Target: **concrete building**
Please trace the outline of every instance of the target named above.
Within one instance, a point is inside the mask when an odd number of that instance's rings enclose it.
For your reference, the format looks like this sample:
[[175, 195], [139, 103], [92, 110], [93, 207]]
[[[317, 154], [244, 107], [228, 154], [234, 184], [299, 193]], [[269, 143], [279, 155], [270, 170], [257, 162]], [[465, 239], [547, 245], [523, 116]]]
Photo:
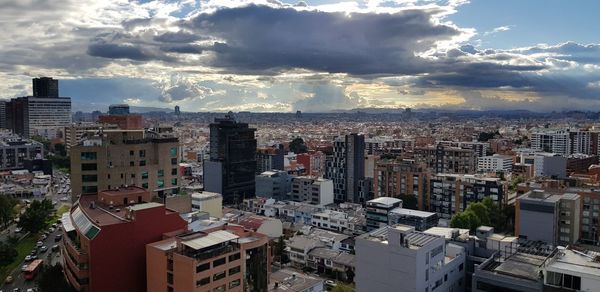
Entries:
[[299, 273], [294, 270], [287, 269], [283, 269], [271, 274], [269, 285], [269, 292], [322, 292], [324, 291], [324, 279], [303, 273]]
[[[142, 189], [134, 187], [113, 191], [100, 192], [98, 196], [94, 195], [83, 196], [75, 203], [70, 212], [64, 214], [61, 220], [63, 225], [63, 240], [61, 244], [63, 259], [64, 272], [69, 282], [76, 291], [96, 292], [109, 291], [146, 291], [146, 264], [145, 249], [147, 244], [161, 240], [165, 233], [180, 231], [186, 229], [187, 223], [175, 212], [168, 210], [163, 204], [145, 202], [150, 198], [151, 194]], [[152, 278], [158, 275], [151, 275]]]
[[28, 138], [35, 136], [40, 136], [49, 139], [60, 138], [64, 135], [63, 131], [71, 122], [71, 101], [70, 97], [59, 97], [58, 92], [58, 80], [46, 77], [33, 79], [34, 96], [28, 96], [15, 98], [5, 104], [6, 127], [10, 129], [15, 133], [23, 137]]
[[476, 157], [482, 157], [487, 156], [489, 151], [490, 151], [490, 144], [487, 142], [472, 142], [462, 141], [458, 142], [452, 141], [437, 141], [438, 145], [440, 144], [446, 147], [454, 147], [458, 148], [471, 150], [474, 151]]
[[229, 115], [222, 119], [215, 119], [215, 122], [210, 124], [210, 159], [204, 161], [204, 184], [205, 190], [222, 194], [224, 204], [230, 204], [242, 202], [244, 198], [250, 198], [255, 196], [256, 149], [257, 143], [254, 134], [256, 129], [248, 127], [248, 123], [242, 123], [238, 122]]
[[567, 157], [561, 156], [557, 154], [552, 153], [538, 152], [526, 154], [521, 154], [518, 158], [520, 163], [531, 164], [534, 168], [534, 176], [539, 177], [553, 177], [562, 178], [566, 177], [567, 161], [568, 161]]
[[338, 211], [330, 210], [328, 209], [318, 213], [313, 213], [311, 221], [311, 225], [316, 227], [335, 231], [340, 233], [347, 229], [348, 229], [349, 217], [347, 213]]
[[279, 170], [284, 170], [284, 151], [281, 145], [277, 145], [273, 147], [258, 148], [256, 154], [256, 159], [257, 165], [256, 174], [260, 174], [266, 171]]
[[298, 163], [303, 165], [305, 170], [305, 175], [310, 176], [321, 177], [325, 174], [326, 168], [326, 156], [323, 152], [319, 151], [315, 151], [311, 150], [310, 152], [297, 154], [296, 159]]
[[34, 140], [24, 139], [5, 131], [0, 131], [0, 171], [22, 169], [26, 168], [26, 164], [28, 160], [44, 159], [44, 148], [42, 144]]
[[551, 244], [570, 244], [575, 243], [579, 239], [580, 233], [581, 201], [579, 195], [570, 193], [558, 194], [549, 193], [542, 190], [532, 190], [517, 198], [515, 208], [515, 235], [523, 239], [534, 241], [542, 241]]
[[0, 129], [8, 129], [7, 125], [6, 108], [6, 104], [10, 101], [0, 100]]
[[506, 192], [507, 184], [499, 178], [492, 178], [473, 175], [443, 174], [439, 174], [431, 177], [429, 184], [429, 191], [425, 196], [428, 203], [428, 211], [437, 213], [441, 219], [451, 219], [452, 215], [465, 210], [470, 203], [480, 201], [489, 196], [492, 200], [500, 205], [506, 204]]
[[199, 211], [206, 212], [212, 217], [218, 218], [222, 218], [223, 214], [222, 207], [222, 198], [221, 194], [209, 192], [195, 192], [191, 194], [191, 207], [192, 211]]
[[367, 232], [380, 228], [388, 224], [389, 220], [389, 212], [393, 209], [402, 207], [402, 200], [400, 199], [388, 197], [380, 197], [373, 199], [366, 202], [366, 222]]
[[545, 287], [545, 291], [596, 291], [600, 285], [600, 262], [598, 258], [598, 252], [587, 251], [578, 250], [574, 248], [566, 248], [568, 249], [559, 248], [557, 252], [545, 264], [543, 278]]
[[70, 153], [71, 148], [81, 143], [86, 136], [86, 134], [92, 135], [97, 133], [101, 129], [103, 130], [118, 129], [118, 125], [108, 124], [104, 124], [88, 122], [89, 123], [82, 122], [78, 122], [70, 125], [65, 128], [65, 137], [64, 135], [65, 146], [67, 154], [71, 154]]
[[286, 197], [291, 190], [292, 181], [292, 177], [288, 175], [287, 171], [279, 170], [268, 170], [270, 171], [265, 171], [255, 177], [256, 197], [273, 198], [282, 199]]
[[538, 128], [531, 131], [531, 148], [537, 151], [544, 152], [554, 153], [556, 154], [567, 155], [571, 154], [570, 132], [569, 129], [554, 129]]
[[476, 156], [474, 151], [470, 149], [464, 149], [456, 147], [449, 147], [439, 144], [436, 146], [418, 147], [414, 149], [414, 154], [415, 160], [419, 163], [423, 163], [431, 170], [436, 173], [473, 174], [476, 170]]
[[111, 104], [113, 105], [109, 105], [109, 109], [108, 114], [111, 115], [129, 115], [130, 113], [130, 108], [128, 104]]
[[514, 160], [512, 156], [495, 154], [490, 156], [479, 157], [477, 161], [477, 172], [511, 172]]
[[137, 114], [128, 114], [126, 115], [100, 115], [98, 118], [98, 122], [102, 124], [115, 125], [120, 129], [130, 130], [139, 129], [144, 129], [144, 121], [142, 116]]
[[246, 230], [242, 226], [224, 225], [211, 230], [182, 234], [146, 245], [146, 249], [148, 288], [147, 292], [182, 291], [250, 291], [267, 292], [271, 262], [270, 249], [268, 245], [268, 237], [262, 234]]
[[359, 184], [365, 177], [364, 171], [365, 143], [364, 136], [354, 133], [336, 139], [334, 144], [332, 161], [328, 161], [326, 178], [332, 179], [334, 186], [334, 198], [336, 202], [344, 202], [361, 203], [365, 202], [365, 198], [359, 198], [360, 189]]
[[357, 291], [463, 291], [465, 287], [465, 253], [464, 248], [450, 243], [446, 244], [444, 236], [437, 236], [415, 231], [413, 227], [402, 225], [388, 226], [357, 237], [356, 244], [356, 271], [355, 282]]
[[301, 177], [293, 177], [291, 183], [291, 191], [288, 196], [291, 200], [310, 203], [310, 204], [322, 206], [334, 203], [334, 188], [332, 180], [320, 178], [299, 176]]
[[103, 130], [94, 135], [88, 136], [78, 145], [71, 149], [71, 172], [72, 194], [74, 199], [83, 194], [95, 194], [100, 190], [113, 189], [125, 186], [135, 185], [149, 190], [156, 196], [161, 198], [178, 192], [180, 184], [178, 172], [178, 164], [181, 158], [178, 138], [168, 135], [159, 134], [155, 132], [142, 130]]
[[424, 231], [438, 225], [438, 221], [439, 219], [436, 213], [414, 210], [403, 208], [394, 208], [388, 212], [388, 225], [394, 225], [399, 224], [406, 225], [414, 227], [418, 231]]

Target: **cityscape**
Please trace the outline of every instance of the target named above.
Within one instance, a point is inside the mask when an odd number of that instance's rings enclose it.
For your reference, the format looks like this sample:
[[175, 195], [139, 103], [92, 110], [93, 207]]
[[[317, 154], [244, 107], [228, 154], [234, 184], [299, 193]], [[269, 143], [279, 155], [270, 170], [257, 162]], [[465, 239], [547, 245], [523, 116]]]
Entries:
[[585, 0], [574, 4], [557, 1], [410, 0], [341, 2], [336, 0], [294, 1], [64, 1], [8, 1], [0, 4], [0, 22], [7, 32], [0, 39], [0, 201], [0, 292], [221, 292], [225, 291], [276, 292], [395, 292], [600, 291], [600, 41], [592, 32], [600, 28], [593, 20], [600, 3]]

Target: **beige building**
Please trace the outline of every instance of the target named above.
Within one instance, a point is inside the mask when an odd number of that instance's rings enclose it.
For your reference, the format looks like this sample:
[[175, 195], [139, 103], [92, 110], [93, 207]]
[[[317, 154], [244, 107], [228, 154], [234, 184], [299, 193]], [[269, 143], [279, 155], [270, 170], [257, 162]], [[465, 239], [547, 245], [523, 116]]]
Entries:
[[182, 291], [209, 291], [213, 292], [226, 291], [267, 291], [271, 264], [270, 249], [268, 245], [268, 237], [262, 234], [246, 230], [242, 226], [224, 225], [211, 230], [196, 232], [175, 236], [146, 246], [147, 292]]
[[221, 218], [223, 217], [222, 206], [222, 195], [217, 193], [209, 192], [195, 192], [191, 194], [191, 203], [192, 211], [201, 211], [206, 212], [212, 217]]
[[80, 122], [78, 123], [74, 123], [65, 128], [65, 146], [67, 154], [70, 154], [70, 149], [75, 146], [81, 143], [83, 137], [88, 133], [92, 134], [96, 132], [101, 129], [101, 128], [105, 130], [110, 129], [118, 129], [117, 125], [105, 124], [96, 123], [90, 122]]
[[74, 199], [83, 194], [94, 194], [101, 190], [108, 190], [132, 185], [141, 187], [150, 191], [155, 196], [161, 197], [178, 192], [180, 183], [178, 179], [178, 165], [181, 156], [178, 138], [145, 130], [104, 130], [92, 135], [87, 135], [78, 145], [71, 148], [71, 171], [72, 193]]

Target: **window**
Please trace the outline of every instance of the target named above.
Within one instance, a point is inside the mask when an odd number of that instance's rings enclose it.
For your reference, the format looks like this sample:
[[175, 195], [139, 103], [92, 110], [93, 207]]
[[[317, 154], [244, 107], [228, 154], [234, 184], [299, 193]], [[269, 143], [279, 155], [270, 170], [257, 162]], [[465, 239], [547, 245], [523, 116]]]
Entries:
[[225, 291], [226, 287], [226, 285], [224, 284], [220, 286], [213, 289], [213, 292], [221, 292]]
[[459, 266], [459, 271], [462, 271], [464, 267], [464, 264], [461, 263]]
[[146, 156], [146, 154], [145, 150], [139, 150], [139, 157], [142, 158]]
[[163, 177], [164, 175], [164, 170], [160, 169], [162, 170], [158, 170], [157, 172], [157, 176], [159, 177]]
[[93, 163], [82, 163], [81, 166], [81, 170], [84, 171], [96, 171], [97, 169], [97, 164]]
[[82, 175], [82, 182], [97, 182], [97, 175]]
[[142, 183], [142, 188], [148, 189], [148, 183], [146, 182], [144, 183]]
[[239, 286], [241, 282], [240, 279], [236, 279], [238, 280], [235, 280], [229, 283], [229, 289], [231, 289]]
[[171, 185], [173, 186], [177, 186], [177, 178], [172, 178], [171, 181]]
[[229, 256], [229, 262], [234, 261], [240, 259], [241, 255], [240, 257], [240, 253], [235, 253], [237, 254], [233, 254]]
[[97, 158], [97, 153], [95, 152], [81, 152], [81, 160], [96, 160]]
[[225, 271], [224, 271], [217, 273], [213, 275], [213, 281], [217, 281], [226, 277], [226, 275]]
[[168, 259], [167, 262], [167, 269], [168, 271], [172, 271], [173, 269], [173, 261], [172, 259]]
[[206, 285], [210, 283], [210, 277], [206, 277], [197, 281], [196, 286], [202, 286]]
[[171, 161], [171, 165], [177, 165], [177, 158], [172, 158]]
[[174, 291], [173, 287], [169, 286], [167, 288], [167, 292], [174, 292]]
[[196, 267], [196, 273], [199, 273], [204, 271], [210, 269], [210, 264], [208, 261], [207, 263], [201, 264]]
[[148, 179], [148, 173], [147, 171], [143, 171], [141, 174], [141, 178], [144, 179]]
[[146, 165], [146, 161], [144, 160], [140, 160], [139, 162], [139, 166], [145, 166]]
[[218, 259], [214, 261], [213, 262], [213, 268], [224, 264], [226, 263], [226, 258], [224, 257], [219, 259]]
[[133, 167], [135, 165], [134, 161], [130, 161], [130, 166]]
[[158, 181], [157, 179], [157, 187], [159, 188], [163, 188], [164, 186], [164, 181], [163, 179], [159, 179]]
[[239, 266], [229, 269], [229, 274], [230, 276], [235, 274], [239, 273], [241, 269], [240, 266]]
[[134, 151], [132, 150], [130, 150], [129, 155], [132, 156], [134, 155]]
[[173, 168], [171, 171], [171, 175], [177, 175], [177, 168]]
[[429, 279], [429, 269], [426, 269], [425, 272], [425, 280], [428, 281]]
[[557, 273], [549, 271], [548, 271], [546, 275], [546, 284], [554, 286], [562, 286], [562, 276], [564, 276], [560, 273]]
[[173, 284], [173, 274], [171, 273], [167, 273], [167, 283], [169, 284]]
[[170, 155], [173, 156], [177, 156], [177, 147], [174, 147], [170, 148]]
[[84, 194], [97, 193], [97, 186], [82, 186], [82, 194]]
[[130, 174], [131, 178], [135, 178], [135, 173], [132, 173]]

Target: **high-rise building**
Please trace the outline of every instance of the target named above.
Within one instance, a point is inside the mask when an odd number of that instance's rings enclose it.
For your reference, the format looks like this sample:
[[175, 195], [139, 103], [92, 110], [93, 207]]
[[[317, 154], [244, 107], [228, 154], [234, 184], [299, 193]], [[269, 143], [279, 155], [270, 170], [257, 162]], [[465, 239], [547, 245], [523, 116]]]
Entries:
[[424, 196], [427, 192], [428, 173], [413, 160], [382, 159], [377, 162], [375, 167], [374, 184], [374, 191], [375, 197], [392, 197], [399, 198], [405, 196], [415, 196], [418, 202], [417, 207], [424, 210]]
[[360, 184], [365, 178], [364, 172], [365, 170], [364, 164], [365, 156], [365, 139], [363, 135], [354, 133], [345, 136], [337, 138], [334, 144], [332, 160], [328, 161], [326, 178], [333, 180], [334, 186], [334, 193], [336, 202], [349, 202], [358, 203], [365, 202], [365, 198], [359, 197], [360, 189]]
[[181, 114], [180, 108], [177, 104], [174, 108], [174, 114], [178, 116]]
[[68, 126], [71, 122], [71, 99], [68, 97], [58, 97], [58, 80], [43, 77], [45, 78], [34, 79], [34, 96], [30, 96], [15, 98], [5, 105], [6, 127], [15, 133], [26, 138], [37, 136], [41, 136], [48, 139], [53, 139], [57, 137], [63, 137], [64, 128]]
[[0, 100], [0, 129], [7, 129], [7, 124], [6, 109], [6, 105], [8, 101], [2, 100]]
[[80, 144], [71, 148], [71, 178], [73, 199], [85, 194], [94, 194], [101, 190], [110, 190], [122, 187], [135, 185], [151, 191], [153, 195], [163, 198], [168, 195], [178, 193], [180, 184], [178, 170], [178, 165], [181, 158], [178, 138], [165, 134], [142, 130], [117, 130], [102, 130], [92, 135], [85, 137]]
[[475, 173], [476, 169], [476, 156], [474, 151], [470, 149], [464, 149], [456, 147], [449, 147], [439, 144], [436, 146], [418, 147], [414, 149], [415, 160], [420, 163], [425, 163], [427, 167], [436, 173], [447, 173], [470, 174]]
[[222, 119], [215, 119], [215, 122], [210, 124], [210, 159], [204, 161], [204, 186], [206, 191], [221, 193], [223, 196], [223, 204], [241, 203], [244, 198], [254, 197], [255, 193], [256, 149], [257, 142], [254, 134], [256, 129], [248, 127], [247, 123], [238, 122], [230, 115]]
[[444, 236], [433, 235], [417, 231], [413, 227], [404, 225], [386, 226], [356, 238], [355, 252], [356, 256], [355, 261], [356, 271], [355, 282], [357, 291], [465, 291], [465, 270], [466, 253], [463, 247], [450, 243], [446, 243]]
[[[112, 291], [146, 291], [146, 245], [163, 239], [163, 233], [182, 232], [187, 230], [187, 222], [181, 218], [179, 214], [168, 209], [164, 205], [149, 201], [152, 197], [150, 193], [143, 189], [136, 187], [128, 187], [117, 190], [103, 191], [97, 195], [88, 195], [82, 196], [69, 212], [64, 214], [62, 218], [63, 234], [62, 248], [64, 272], [70, 284], [77, 291], [97, 292]], [[159, 275], [150, 275], [151, 279]]]
[[42, 77], [38, 78], [33, 78], [33, 96], [40, 97], [51, 97], [55, 98], [59, 97], [59, 92], [58, 81], [50, 77]]
[[225, 225], [208, 230], [183, 234], [150, 244], [146, 247], [148, 292], [181, 291], [246, 291], [267, 292], [271, 262], [269, 242], [269, 238], [265, 235], [244, 229], [242, 226]]
[[512, 170], [512, 166], [514, 161], [513, 156], [495, 154], [491, 156], [486, 156], [477, 158], [477, 170], [480, 172], [486, 172], [490, 171], [495, 172], [507, 172]]
[[130, 108], [128, 104], [114, 104], [109, 106], [109, 110], [108, 114], [111, 115], [126, 115], [130, 114]]

